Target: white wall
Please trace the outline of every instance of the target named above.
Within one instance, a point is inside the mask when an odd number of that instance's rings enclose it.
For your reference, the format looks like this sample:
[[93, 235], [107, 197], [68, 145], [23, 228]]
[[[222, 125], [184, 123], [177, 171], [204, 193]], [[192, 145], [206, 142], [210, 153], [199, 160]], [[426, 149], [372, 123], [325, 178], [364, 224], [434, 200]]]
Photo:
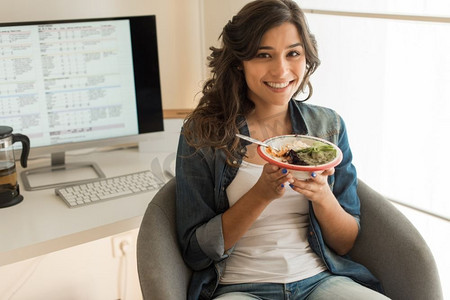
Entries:
[[206, 55], [209, 55], [209, 46], [219, 46], [218, 39], [220, 34], [223, 28], [232, 17], [232, 16], [236, 14], [242, 6], [251, 1], [248, 0], [231, 0], [227, 1], [219, 0], [202, 0], [202, 5], [204, 13], [204, 42]]
[[157, 19], [157, 30], [159, 46], [160, 69], [162, 89], [163, 109], [190, 108], [194, 106], [194, 98], [201, 84], [204, 61], [202, 49], [201, 10], [200, 0], [181, 1], [176, 0], [48, 0], [0, 0], [0, 22], [11, 22], [49, 20], [110, 17], [136, 15], [155, 14]]

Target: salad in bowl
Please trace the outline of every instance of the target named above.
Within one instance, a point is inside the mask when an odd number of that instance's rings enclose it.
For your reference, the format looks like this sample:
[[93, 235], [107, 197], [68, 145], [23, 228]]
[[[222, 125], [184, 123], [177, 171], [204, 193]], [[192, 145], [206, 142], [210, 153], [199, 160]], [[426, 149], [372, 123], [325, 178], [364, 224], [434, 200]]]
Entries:
[[319, 174], [325, 170], [337, 166], [342, 160], [342, 152], [335, 144], [323, 139], [315, 137], [303, 135], [284, 135], [271, 138], [264, 141], [269, 147], [258, 146], [257, 151], [260, 156], [268, 162], [291, 171], [295, 178], [304, 180], [310, 178], [311, 171]]

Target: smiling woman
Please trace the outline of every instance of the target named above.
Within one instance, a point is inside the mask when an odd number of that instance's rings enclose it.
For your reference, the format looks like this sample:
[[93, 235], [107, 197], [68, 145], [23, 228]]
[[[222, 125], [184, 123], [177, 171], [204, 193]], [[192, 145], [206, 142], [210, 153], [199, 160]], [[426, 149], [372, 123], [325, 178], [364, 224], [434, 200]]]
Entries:
[[[256, 0], [245, 5], [223, 28], [220, 46], [211, 48], [210, 63], [212, 77], [205, 82], [199, 104], [186, 119], [180, 136], [176, 166], [176, 208], [178, 241], [185, 261], [194, 272], [190, 284], [188, 299], [226, 299], [237, 294], [283, 299], [288, 290], [299, 291], [292, 299], [318, 299], [323, 297], [320, 291], [341, 295], [344, 299], [385, 299], [380, 282], [364, 267], [345, 256], [353, 246], [359, 230], [359, 199], [356, 192], [357, 179], [344, 121], [334, 110], [294, 100], [295, 95], [307, 88], [310, 98], [312, 91], [310, 78], [320, 63], [315, 37], [310, 33], [303, 12], [293, 0]], [[261, 140], [281, 135], [293, 134], [317, 137], [336, 145], [342, 151], [341, 162], [319, 171], [308, 170], [306, 180], [299, 180], [290, 168], [266, 161], [258, 155], [255, 145], [236, 137], [237, 133]]]

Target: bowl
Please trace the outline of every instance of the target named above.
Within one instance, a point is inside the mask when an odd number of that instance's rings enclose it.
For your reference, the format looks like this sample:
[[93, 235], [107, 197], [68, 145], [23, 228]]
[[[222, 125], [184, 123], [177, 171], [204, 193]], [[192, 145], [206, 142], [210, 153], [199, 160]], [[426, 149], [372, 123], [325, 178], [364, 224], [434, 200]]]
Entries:
[[257, 149], [258, 154], [265, 160], [270, 163], [289, 170], [296, 179], [305, 180], [310, 178], [312, 172], [319, 174], [326, 170], [337, 166], [342, 160], [342, 151], [334, 144], [326, 140], [312, 136], [300, 135], [283, 135], [270, 138], [264, 141], [268, 145], [278, 149], [283, 149], [290, 146], [299, 141], [305, 144], [309, 147], [325, 144], [334, 147], [336, 154], [334, 158], [326, 162], [321, 164], [301, 165], [288, 163], [282, 157], [278, 157], [271, 154], [271, 149], [263, 146], [258, 146]]

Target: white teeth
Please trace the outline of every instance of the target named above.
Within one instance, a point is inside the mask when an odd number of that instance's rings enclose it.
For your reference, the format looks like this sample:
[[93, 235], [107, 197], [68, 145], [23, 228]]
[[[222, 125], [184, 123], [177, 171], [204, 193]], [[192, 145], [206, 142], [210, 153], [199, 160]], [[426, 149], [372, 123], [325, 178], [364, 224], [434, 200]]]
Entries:
[[279, 89], [284, 88], [288, 86], [289, 82], [279, 83], [271, 82], [267, 82], [267, 85], [271, 86], [270, 87]]

